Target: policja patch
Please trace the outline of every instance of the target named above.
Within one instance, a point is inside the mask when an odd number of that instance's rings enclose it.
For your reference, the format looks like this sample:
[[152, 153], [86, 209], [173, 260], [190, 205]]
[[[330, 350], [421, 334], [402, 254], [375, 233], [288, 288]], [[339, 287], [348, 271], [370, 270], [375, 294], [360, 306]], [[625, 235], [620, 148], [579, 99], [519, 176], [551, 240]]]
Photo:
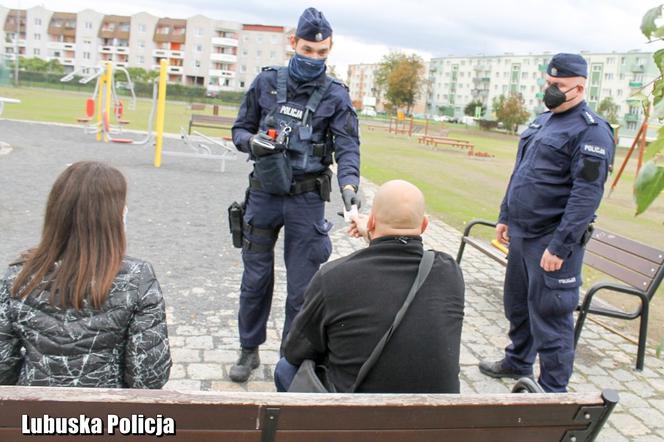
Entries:
[[302, 121], [304, 114], [304, 108], [302, 107], [295, 106], [289, 103], [288, 105], [280, 105], [278, 112], [279, 114], [283, 115]]

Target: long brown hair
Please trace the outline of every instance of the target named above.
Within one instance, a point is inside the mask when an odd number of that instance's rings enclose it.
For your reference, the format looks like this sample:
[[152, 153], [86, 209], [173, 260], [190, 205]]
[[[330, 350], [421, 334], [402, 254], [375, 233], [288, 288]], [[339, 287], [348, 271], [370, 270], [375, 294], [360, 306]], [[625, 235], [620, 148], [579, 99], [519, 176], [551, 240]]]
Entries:
[[91, 161], [82, 161], [71, 165], [58, 176], [49, 195], [40, 245], [24, 253], [21, 261], [23, 265], [12, 287], [12, 296], [25, 298], [38, 287], [50, 290], [51, 304], [59, 304], [65, 308], [81, 309], [85, 298], [97, 309], [101, 307], [121, 266], [126, 247], [123, 214], [126, 200], [127, 184], [121, 172], [107, 164]]

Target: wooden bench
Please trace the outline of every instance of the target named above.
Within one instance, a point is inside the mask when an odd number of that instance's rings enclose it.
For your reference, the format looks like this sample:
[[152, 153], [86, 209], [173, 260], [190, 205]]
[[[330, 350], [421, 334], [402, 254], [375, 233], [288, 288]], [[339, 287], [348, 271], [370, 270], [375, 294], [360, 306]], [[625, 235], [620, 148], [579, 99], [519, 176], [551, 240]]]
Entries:
[[[660, 285], [664, 276], [664, 251], [600, 229], [595, 229], [592, 237], [586, 247], [584, 258], [584, 264], [624, 283], [599, 282], [591, 287], [586, 293], [577, 309], [579, 313], [575, 327], [575, 346], [577, 346], [586, 317], [590, 313], [620, 319], [631, 320], [640, 318], [640, 323], [636, 366], [637, 370], [643, 370], [647, 336], [647, 330], [649, 314], [649, 304]], [[469, 236], [472, 229], [476, 224], [495, 228], [496, 223], [483, 220], [473, 220], [465, 228], [457, 256], [457, 264], [461, 261], [466, 243], [479, 250], [503, 266], [507, 264], [507, 256], [486, 241]], [[627, 295], [640, 301], [639, 307], [632, 311], [626, 311], [613, 307], [598, 306], [592, 304], [593, 297], [600, 291], [609, 291]]]
[[[67, 436], [62, 440], [101, 441], [114, 439], [129, 440], [148, 440], [146, 436], [127, 437], [116, 429], [114, 436], [109, 436], [109, 422], [141, 415], [143, 420], [161, 415], [165, 424], [168, 418], [173, 419], [176, 433], [164, 435], [164, 440], [190, 442], [206, 441], [251, 442], [314, 442], [319, 441], [352, 442], [400, 442], [404, 441], [437, 442], [444, 440], [470, 442], [489, 441], [564, 441], [571, 442], [594, 441], [618, 401], [618, 394], [610, 389], [600, 393], [456, 395], [430, 394], [312, 394], [176, 391], [2, 386], [0, 390], [0, 440], [23, 441], [34, 440], [34, 435], [22, 434], [22, 421], [27, 413], [31, 418], [47, 416], [79, 419], [81, 413], [89, 418], [102, 418], [104, 436]], [[514, 390], [529, 391], [529, 387], [516, 385]]]
[[439, 144], [468, 149], [472, 149], [474, 146], [473, 144], [466, 140], [457, 139], [445, 137], [435, 136], [428, 136], [424, 136], [418, 137], [418, 143], [428, 145], [438, 146]]
[[192, 127], [203, 127], [207, 128], [220, 129], [231, 130], [235, 120], [234, 118], [214, 115], [192, 114], [190, 118], [188, 129], [188, 134], [191, 134]]
[[206, 108], [206, 104], [202, 103], [192, 103], [189, 105], [189, 109], [192, 111], [204, 111]]

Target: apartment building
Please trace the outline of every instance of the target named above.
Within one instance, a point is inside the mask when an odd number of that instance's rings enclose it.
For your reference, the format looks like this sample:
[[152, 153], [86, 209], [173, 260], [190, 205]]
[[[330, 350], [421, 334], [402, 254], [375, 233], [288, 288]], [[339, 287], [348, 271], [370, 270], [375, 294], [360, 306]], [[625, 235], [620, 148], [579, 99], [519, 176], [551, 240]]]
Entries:
[[76, 71], [85, 74], [102, 62], [111, 61], [122, 67], [138, 67], [148, 70], [157, 70], [162, 59], [168, 60], [168, 82], [206, 87], [210, 93], [246, 90], [263, 66], [286, 64], [292, 52], [288, 44], [288, 30], [282, 26], [272, 26], [256, 24], [245, 25], [240, 23], [220, 20], [198, 15], [186, 19], [159, 17], [143, 12], [130, 16], [108, 15], [89, 9], [76, 13], [50, 11], [40, 6], [21, 11], [0, 6], [0, 58], [13, 61], [16, 53], [25, 57], [38, 57], [47, 60], [57, 59], [64, 67], [66, 72]]
[[[533, 116], [546, 110], [543, 104], [546, 68], [552, 55], [548, 53], [522, 55], [506, 54], [498, 56], [445, 57], [432, 59], [429, 72], [430, 86], [427, 101], [427, 113], [434, 115], [441, 114], [461, 116], [468, 103], [478, 100], [487, 106], [489, 115], [493, 112], [492, 103], [495, 98], [512, 93], [519, 93], [523, 97], [526, 107]], [[582, 52], [588, 63], [589, 74], [586, 89], [586, 99], [590, 107], [595, 109], [604, 98], [610, 97], [618, 105], [621, 134], [628, 136], [636, 130], [643, 116], [640, 106], [629, 98], [632, 94], [658, 76], [658, 71], [652, 59], [652, 53], [631, 51], [627, 52], [596, 53]]]

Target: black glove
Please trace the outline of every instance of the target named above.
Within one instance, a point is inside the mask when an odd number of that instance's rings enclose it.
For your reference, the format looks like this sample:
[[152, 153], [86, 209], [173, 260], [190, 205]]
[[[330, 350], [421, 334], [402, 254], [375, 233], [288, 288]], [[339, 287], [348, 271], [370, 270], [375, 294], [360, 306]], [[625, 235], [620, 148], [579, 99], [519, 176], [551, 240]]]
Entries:
[[272, 139], [262, 134], [258, 134], [251, 137], [249, 141], [250, 148], [251, 152], [255, 157], [259, 157], [267, 155], [272, 154], [279, 151], [278, 146]]
[[350, 211], [352, 206], [352, 205], [356, 205], [359, 209], [361, 205], [361, 202], [354, 188], [349, 187], [345, 187], [342, 191], [342, 197], [345, 208], [346, 211]]

